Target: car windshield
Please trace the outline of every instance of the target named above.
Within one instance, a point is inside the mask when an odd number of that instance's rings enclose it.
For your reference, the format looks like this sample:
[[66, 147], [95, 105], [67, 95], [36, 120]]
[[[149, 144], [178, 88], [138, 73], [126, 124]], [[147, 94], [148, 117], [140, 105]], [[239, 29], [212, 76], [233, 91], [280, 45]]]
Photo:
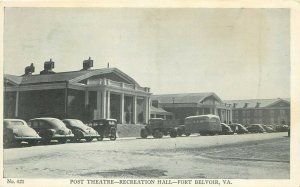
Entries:
[[72, 126], [74, 126], [85, 129], [86, 128], [88, 127], [81, 121], [79, 120], [69, 120], [69, 124]]
[[51, 119], [49, 120], [51, 124], [57, 126], [59, 128], [66, 128], [65, 124], [60, 120], [58, 119]]

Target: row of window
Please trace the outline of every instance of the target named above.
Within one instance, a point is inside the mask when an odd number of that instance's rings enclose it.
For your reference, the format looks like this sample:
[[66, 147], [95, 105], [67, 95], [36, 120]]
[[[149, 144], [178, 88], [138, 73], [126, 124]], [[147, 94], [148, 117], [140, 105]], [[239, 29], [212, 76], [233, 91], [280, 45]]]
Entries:
[[[271, 116], [280, 115], [281, 116], [287, 115], [287, 111], [286, 110], [244, 110], [242, 111], [233, 111], [233, 115], [236, 116], [237, 116], [241, 115], [245, 117], [246, 116], [251, 116], [252, 113], [255, 116], [261, 116], [269, 114]], [[278, 111], [279, 111], [279, 113], [278, 115]]]

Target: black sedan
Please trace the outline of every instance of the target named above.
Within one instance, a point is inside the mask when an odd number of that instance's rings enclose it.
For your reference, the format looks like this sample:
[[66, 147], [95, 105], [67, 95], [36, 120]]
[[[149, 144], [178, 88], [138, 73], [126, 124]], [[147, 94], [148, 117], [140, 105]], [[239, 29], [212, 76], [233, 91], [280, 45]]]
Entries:
[[56, 118], [44, 117], [46, 118], [39, 118], [31, 119], [28, 123], [32, 128], [38, 132], [38, 133], [42, 138], [42, 142], [45, 143], [50, 143], [52, 139], [53, 140], [57, 140], [60, 143], [66, 143], [68, 139], [72, 139], [74, 136], [74, 135], [70, 129], [68, 129], [62, 121]]
[[248, 131], [251, 133], [262, 133], [266, 132], [266, 131], [261, 124], [253, 124], [248, 127]]
[[90, 142], [95, 138], [99, 138], [100, 136], [97, 131], [96, 131], [92, 128], [86, 125], [81, 121], [76, 119], [66, 119], [62, 120], [65, 124], [67, 128], [71, 129], [74, 135], [74, 141], [79, 142], [82, 140], [80, 139], [84, 139], [88, 142]]
[[28, 142], [28, 144], [32, 145], [36, 145], [41, 138], [36, 132], [35, 130], [29, 127], [25, 121], [18, 119], [4, 119], [3, 131], [4, 133], [3, 139], [4, 147], [8, 147], [15, 144], [19, 144], [23, 141]]
[[226, 123], [221, 123], [222, 128], [222, 132], [219, 134], [225, 135], [229, 135], [234, 134], [234, 133], [229, 125], [225, 124]]

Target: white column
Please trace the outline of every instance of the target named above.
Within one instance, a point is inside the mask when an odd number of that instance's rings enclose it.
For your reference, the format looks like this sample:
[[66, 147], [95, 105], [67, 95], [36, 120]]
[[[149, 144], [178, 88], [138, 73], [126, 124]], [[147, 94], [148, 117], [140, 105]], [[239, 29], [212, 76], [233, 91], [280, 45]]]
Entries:
[[121, 94], [120, 110], [120, 123], [123, 124], [125, 123], [124, 116], [124, 93]]
[[16, 94], [16, 98], [15, 111], [15, 116], [18, 117], [18, 113], [19, 103], [19, 91], [17, 91]]
[[135, 94], [133, 97], [133, 123], [136, 124], [137, 122], [137, 97]]
[[106, 90], [105, 90], [101, 92], [102, 96], [102, 100], [101, 98], [102, 104], [102, 109], [101, 107], [102, 111], [102, 116], [101, 114], [102, 118], [106, 118]]
[[[147, 120], [147, 124], [149, 119], [150, 119], [150, 116], [151, 114], [150, 115], [151, 111], [150, 107], [152, 107], [150, 105], [151, 101], [149, 96], [148, 98], [148, 103], [147, 101], [148, 107], [148, 111]], [[151, 88], [147, 88], [147, 89], [149, 93], [149, 89]]]
[[149, 101], [148, 97], [145, 97], [144, 100], [144, 123], [148, 123], [149, 119]]
[[89, 97], [87, 89], [85, 92], [85, 106], [87, 106], [89, 102]]
[[102, 101], [101, 92], [99, 89], [97, 92], [97, 107], [96, 116], [94, 113], [94, 118], [97, 119], [101, 118], [102, 108], [101, 102], [102, 103], [101, 99]]
[[107, 118], [110, 118], [110, 91], [107, 91]]

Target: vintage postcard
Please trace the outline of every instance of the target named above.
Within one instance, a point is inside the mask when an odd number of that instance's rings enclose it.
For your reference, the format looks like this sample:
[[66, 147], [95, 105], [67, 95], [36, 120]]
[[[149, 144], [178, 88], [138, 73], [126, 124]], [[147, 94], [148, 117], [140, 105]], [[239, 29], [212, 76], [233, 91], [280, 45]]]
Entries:
[[261, 1], [257, 2], [229, 1], [122, 1], [76, 2], [22, 2], [9, 1], [1, 3], [2, 27], [2, 104], [2, 165], [1, 186], [163, 186], [197, 185], [202, 186], [300, 186], [299, 173], [299, 64], [299, 1]]

